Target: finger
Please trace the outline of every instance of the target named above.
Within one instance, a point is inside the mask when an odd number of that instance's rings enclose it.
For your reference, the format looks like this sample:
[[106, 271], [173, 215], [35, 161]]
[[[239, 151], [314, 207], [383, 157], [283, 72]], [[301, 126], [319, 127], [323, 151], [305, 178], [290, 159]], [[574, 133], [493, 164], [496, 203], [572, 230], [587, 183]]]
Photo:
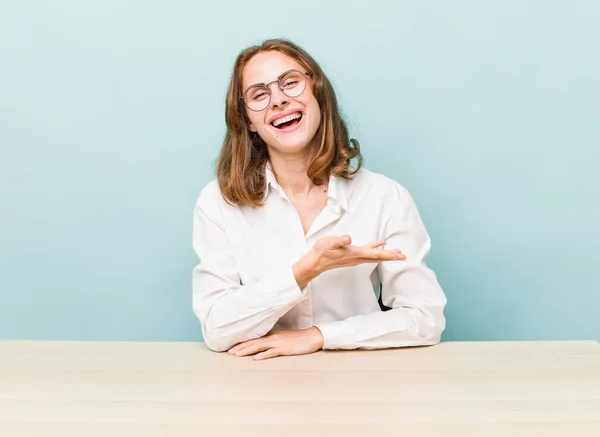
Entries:
[[373, 242], [363, 246], [361, 247], [369, 249], [374, 249], [385, 245], [387, 241], [383, 240], [379, 240], [374, 242]]
[[255, 344], [249, 346], [238, 351], [234, 354], [237, 357], [239, 357], [251, 355], [260, 352], [264, 351], [272, 347], [272, 346], [269, 342], [263, 341], [265, 342], [259, 342]]
[[405, 255], [398, 251], [394, 250], [377, 250], [373, 249], [361, 253], [360, 259], [366, 262], [378, 262], [383, 261], [402, 260], [406, 259]]
[[400, 250], [396, 249], [390, 249], [386, 251], [384, 251], [391, 254], [395, 254], [398, 260], [406, 260], [406, 257]]
[[231, 349], [229, 353], [236, 356], [241, 353], [248, 354], [244, 353], [249, 349], [254, 348], [259, 348], [263, 345], [267, 344], [266, 345], [270, 344], [270, 338], [265, 336], [266, 337], [261, 337], [244, 342], [239, 344]]
[[234, 354], [238, 351], [247, 347], [255, 344], [258, 342], [264, 341], [264, 337], [261, 337], [249, 340], [239, 343], [230, 349], [229, 349], [228, 353], [230, 354]]
[[267, 350], [256, 355], [253, 359], [256, 360], [262, 360], [276, 357], [280, 355], [280, 354], [277, 348], [272, 348]]
[[228, 353], [233, 355], [234, 354], [238, 351], [244, 348], [252, 345], [261, 339], [253, 339], [243, 342], [239, 343], [230, 349], [229, 348]]

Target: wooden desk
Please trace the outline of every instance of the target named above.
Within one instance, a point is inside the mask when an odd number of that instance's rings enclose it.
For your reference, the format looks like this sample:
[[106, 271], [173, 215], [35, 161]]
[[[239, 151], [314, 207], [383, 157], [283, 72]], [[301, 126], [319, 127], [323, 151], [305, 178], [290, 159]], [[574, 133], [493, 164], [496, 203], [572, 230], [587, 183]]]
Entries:
[[433, 347], [375, 351], [321, 352], [307, 356], [277, 358], [261, 362], [210, 352], [202, 343], [5, 342], [0, 342], [0, 436], [58, 436], [62, 437], [177, 436], [298, 436], [309, 437], [322, 436], [511, 436], [600, 436], [600, 345], [595, 342], [520, 342], [444, 343]]

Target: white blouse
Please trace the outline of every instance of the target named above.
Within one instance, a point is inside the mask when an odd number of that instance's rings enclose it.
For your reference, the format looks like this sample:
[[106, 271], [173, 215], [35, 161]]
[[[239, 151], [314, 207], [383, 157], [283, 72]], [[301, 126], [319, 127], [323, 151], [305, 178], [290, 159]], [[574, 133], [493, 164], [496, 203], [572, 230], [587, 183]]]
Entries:
[[[231, 206], [224, 201], [216, 181], [212, 181], [202, 190], [194, 209], [193, 247], [201, 262], [193, 269], [193, 309], [201, 324], [202, 332], [207, 346], [216, 351], [224, 351], [241, 342], [263, 336], [273, 329], [302, 329], [314, 326], [319, 328], [324, 338], [324, 349], [369, 349], [436, 344], [445, 328], [444, 310], [446, 298], [433, 271], [426, 266], [425, 260], [430, 250], [430, 239], [411, 196], [405, 188], [387, 177], [362, 169], [349, 180], [330, 176], [327, 204], [305, 235], [298, 214], [267, 165], [266, 174], [267, 188], [263, 207]], [[389, 261], [334, 269], [324, 272], [302, 289], [297, 285], [292, 269], [293, 264], [323, 236], [351, 235], [353, 245], [361, 246], [379, 240], [387, 240], [386, 249], [400, 249], [406, 256], [406, 261]]]

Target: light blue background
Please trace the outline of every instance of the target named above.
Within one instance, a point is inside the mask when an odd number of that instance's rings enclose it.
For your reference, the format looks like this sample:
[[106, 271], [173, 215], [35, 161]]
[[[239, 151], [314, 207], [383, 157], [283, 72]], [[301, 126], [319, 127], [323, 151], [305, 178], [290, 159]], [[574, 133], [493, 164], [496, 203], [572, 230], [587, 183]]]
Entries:
[[2, 1], [0, 12], [0, 339], [200, 340], [199, 325], [191, 311], [191, 272], [196, 260], [191, 248], [192, 207], [202, 187], [210, 180], [224, 133], [224, 97], [233, 62], [240, 49], [268, 37], [285, 36], [301, 44], [318, 60], [335, 85], [353, 135], [361, 141], [368, 168], [395, 178], [412, 192], [433, 240], [431, 264], [448, 296], [446, 340], [551, 339], [600, 339], [600, 288], [598, 280], [600, 237], [600, 103], [600, 3], [595, 1], [354, 1], [250, 2], [144, 1]]

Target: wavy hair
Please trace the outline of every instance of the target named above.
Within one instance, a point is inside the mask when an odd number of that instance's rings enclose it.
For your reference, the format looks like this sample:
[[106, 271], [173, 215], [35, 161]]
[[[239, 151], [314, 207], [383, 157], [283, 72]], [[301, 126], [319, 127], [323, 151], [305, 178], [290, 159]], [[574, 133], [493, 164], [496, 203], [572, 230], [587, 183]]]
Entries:
[[[320, 107], [321, 121], [314, 138], [321, 139], [308, 167], [307, 174], [318, 185], [321, 175], [328, 174], [348, 179], [362, 167], [362, 157], [358, 141], [349, 137], [347, 127], [339, 111], [337, 99], [332, 85], [317, 62], [303, 49], [289, 40], [281, 39], [269, 39], [259, 45], [248, 47], [239, 54], [235, 62], [227, 94], [225, 116], [227, 129], [217, 164], [217, 178], [223, 198], [230, 204], [235, 205], [243, 204], [258, 207], [262, 205], [266, 189], [265, 170], [269, 157], [267, 145], [257, 133], [249, 130], [250, 122], [242, 98], [242, 75], [244, 67], [252, 57], [261, 52], [278, 51], [290, 57], [311, 73], [313, 93]], [[358, 163], [352, 167], [351, 162], [355, 157]]]

